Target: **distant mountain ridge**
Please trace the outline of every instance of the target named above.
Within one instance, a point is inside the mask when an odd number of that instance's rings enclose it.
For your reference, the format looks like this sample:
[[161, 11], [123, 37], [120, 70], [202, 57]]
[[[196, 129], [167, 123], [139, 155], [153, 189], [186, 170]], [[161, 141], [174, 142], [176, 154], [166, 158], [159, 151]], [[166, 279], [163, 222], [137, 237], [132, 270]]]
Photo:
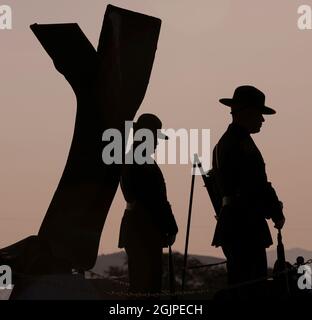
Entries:
[[[114, 266], [121, 267], [125, 265], [126, 261], [126, 255], [124, 251], [114, 253], [110, 254], [105, 254], [99, 255], [96, 264], [92, 270], [96, 273], [100, 274], [104, 274], [108, 270], [110, 266]], [[298, 256], [303, 256], [307, 260], [312, 258], [312, 251], [304, 249], [298, 248], [292, 248], [285, 251], [286, 260], [293, 264]], [[217, 263], [221, 262], [225, 260], [225, 258], [201, 255], [191, 254], [188, 256], [199, 260], [203, 264], [208, 264]], [[272, 249], [272, 250], [267, 251], [268, 266], [272, 268], [277, 258], [276, 250]]]
[[[110, 266], [114, 266], [121, 267], [125, 265], [126, 259], [126, 255], [124, 251], [120, 251], [112, 254], [99, 255], [96, 264], [93, 269], [93, 271], [101, 275], [105, 275], [105, 271], [109, 271], [108, 270]], [[297, 256], [303, 256], [307, 260], [312, 259], [312, 251], [304, 249], [298, 248], [294, 248], [285, 250], [286, 260], [291, 263], [295, 263]], [[225, 260], [217, 257], [206, 256], [202, 255], [194, 255], [190, 254], [190, 257], [196, 258], [198, 260], [203, 264], [217, 263]], [[268, 264], [271, 268], [276, 260], [276, 249], [273, 249], [267, 252]], [[0, 290], [0, 300], [7, 300], [12, 290]]]
[[[312, 251], [300, 248], [293, 248], [285, 250], [285, 254], [286, 260], [292, 264], [293, 264], [296, 262], [296, 258], [299, 256], [303, 256], [305, 260], [306, 261], [312, 258]], [[273, 249], [269, 251], [267, 251], [268, 264], [269, 266], [273, 266], [277, 258], [277, 254], [275, 249], [274, 251]]]
[[[121, 267], [125, 265], [127, 257], [124, 251], [114, 253], [110, 254], [105, 254], [99, 255], [96, 264], [92, 270], [96, 273], [101, 274], [108, 270], [110, 266], [116, 266]], [[207, 264], [216, 263], [224, 261], [224, 259], [222, 258], [208, 256], [200, 255], [195, 255], [191, 254], [190, 253], [189, 258], [194, 258], [198, 260], [203, 264]]]

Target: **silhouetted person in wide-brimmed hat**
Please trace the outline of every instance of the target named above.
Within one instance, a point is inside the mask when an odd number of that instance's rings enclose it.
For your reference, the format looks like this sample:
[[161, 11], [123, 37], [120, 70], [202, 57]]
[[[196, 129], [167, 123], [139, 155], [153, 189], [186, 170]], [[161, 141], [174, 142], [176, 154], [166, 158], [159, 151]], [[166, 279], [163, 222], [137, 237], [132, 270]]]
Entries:
[[[165, 182], [161, 171], [155, 161], [151, 158], [158, 144], [158, 139], [165, 139], [169, 138], [160, 132], [162, 124], [159, 118], [152, 114], [142, 114], [134, 125], [134, 133], [141, 129], [148, 129], [152, 136], [151, 145], [143, 152], [145, 157], [150, 163], [138, 164], [134, 156], [133, 164], [125, 164], [123, 167], [120, 182], [122, 191], [127, 204], [122, 221], [120, 229], [119, 244], [119, 248], [125, 248], [128, 258], [128, 266], [130, 285], [130, 291], [140, 293], [159, 293], [161, 289], [162, 265], [162, 252], [163, 248], [174, 243], [178, 228], [169, 203], [167, 199], [166, 188]], [[135, 140], [131, 152], [135, 153], [136, 149], [141, 145]]]
[[265, 105], [265, 95], [254, 86], [239, 86], [234, 93], [233, 98], [220, 99], [221, 103], [231, 108], [232, 122], [213, 150], [213, 169], [216, 174], [217, 183], [222, 197], [222, 207], [219, 215], [212, 245], [221, 246], [227, 259], [228, 280], [230, 284], [236, 284], [241, 282], [263, 278], [267, 276], [267, 267], [266, 248], [272, 244], [272, 238], [266, 220], [271, 218], [279, 230], [283, 227], [285, 220], [282, 209], [282, 204], [279, 200], [273, 188], [267, 179], [264, 162], [261, 154], [250, 135], [260, 132], [264, 119], [263, 115], [271, 115], [277, 113], [273, 109]]

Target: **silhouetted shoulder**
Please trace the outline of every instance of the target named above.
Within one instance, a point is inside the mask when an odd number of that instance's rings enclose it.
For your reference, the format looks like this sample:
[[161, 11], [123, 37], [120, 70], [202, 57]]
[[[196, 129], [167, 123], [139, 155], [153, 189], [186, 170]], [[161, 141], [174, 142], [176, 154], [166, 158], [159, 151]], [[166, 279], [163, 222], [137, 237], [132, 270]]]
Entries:
[[249, 134], [244, 129], [237, 125], [231, 124], [223, 135], [218, 142], [213, 151], [213, 168], [221, 167], [230, 163], [234, 164], [237, 159], [241, 157], [241, 155], [244, 149], [244, 145], [251, 139]]

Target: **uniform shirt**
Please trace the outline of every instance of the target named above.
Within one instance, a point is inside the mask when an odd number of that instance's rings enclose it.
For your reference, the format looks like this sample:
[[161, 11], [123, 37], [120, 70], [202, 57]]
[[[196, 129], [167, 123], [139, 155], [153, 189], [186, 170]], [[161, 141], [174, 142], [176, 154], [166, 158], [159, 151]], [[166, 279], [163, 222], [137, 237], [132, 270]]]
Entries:
[[275, 222], [283, 217], [282, 210], [277, 196], [274, 189], [268, 181], [265, 169], [265, 164], [261, 154], [247, 130], [240, 126], [232, 123], [217, 144], [213, 152], [213, 169], [215, 172], [218, 185], [222, 196], [231, 197], [233, 201], [232, 209], [228, 208], [221, 214], [216, 229], [212, 245], [216, 246], [231, 242], [235, 242], [243, 244], [247, 242], [267, 247], [272, 244], [272, 239], [265, 219], [272, 218]]
[[174, 235], [179, 231], [173, 215], [170, 204], [167, 199], [166, 185], [161, 170], [155, 162], [152, 164], [147, 164], [137, 165], [139, 164], [124, 165], [121, 174], [121, 187], [125, 200], [131, 204], [132, 210], [125, 210], [121, 225], [119, 241], [119, 247], [121, 248], [127, 245], [147, 245], [166, 246], [166, 234]]

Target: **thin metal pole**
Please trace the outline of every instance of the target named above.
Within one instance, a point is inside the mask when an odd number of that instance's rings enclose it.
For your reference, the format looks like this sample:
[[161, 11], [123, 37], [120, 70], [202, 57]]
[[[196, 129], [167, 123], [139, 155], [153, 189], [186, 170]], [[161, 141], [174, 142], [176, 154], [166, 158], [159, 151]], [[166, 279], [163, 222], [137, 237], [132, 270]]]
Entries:
[[182, 292], [184, 291], [187, 266], [188, 247], [189, 241], [190, 228], [191, 220], [192, 208], [193, 198], [195, 179], [195, 173], [196, 167], [195, 156], [194, 158], [192, 174], [191, 187], [189, 204], [188, 215], [187, 227], [186, 236], [185, 246], [184, 257], [183, 271], [182, 278]]
[[175, 279], [174, 264], [173, 260], [172, 249], [170, 245], [169, 247], [169, 279], [170, 293], [173, 294], [175, 293]]

